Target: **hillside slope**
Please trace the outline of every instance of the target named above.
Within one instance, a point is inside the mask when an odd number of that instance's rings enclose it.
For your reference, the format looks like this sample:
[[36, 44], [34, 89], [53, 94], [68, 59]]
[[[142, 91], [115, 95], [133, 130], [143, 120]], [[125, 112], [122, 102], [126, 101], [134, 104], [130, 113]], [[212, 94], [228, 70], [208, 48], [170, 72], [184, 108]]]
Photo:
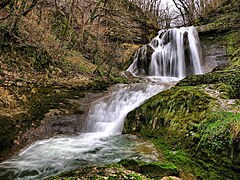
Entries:
[[[0, 94], [0, 155], [0, 160], [7, 157], [5, 152], [9, 152], [10, 147], [15, 147], [10, 154], [14, 153], [21, 148], [32, 141], [28, 139], [33, 139], [44, 138], [44, 133], [39, 137], [33, 137], [23, 134], [29, 129], [33, 131], [43, 124], [44, 118], [50, 121], [48, 116], [51, 116], [51, 121], [56, 117], [60, 117], [73, 114], [80, 114], [85, 113], [78, 109], [83, 105], [72, 100], [85, 96], [84, 92], [104, 90], [111, 84], [124, 81], [119, 72], [123, 69], [125, 64], [132, 56], [141, 43], [145, 43], [149, 41], [155, 28], [141, 10], [126, 0], [120, 0], [100, 1], [98, 2], [85, 0], [81, 1], [66, 1], [40, 0], [38, 1], [24, 1], [20, 2], [4, 1], [0, 4]], [[23, 140], [23, 136], [27, 136]]]

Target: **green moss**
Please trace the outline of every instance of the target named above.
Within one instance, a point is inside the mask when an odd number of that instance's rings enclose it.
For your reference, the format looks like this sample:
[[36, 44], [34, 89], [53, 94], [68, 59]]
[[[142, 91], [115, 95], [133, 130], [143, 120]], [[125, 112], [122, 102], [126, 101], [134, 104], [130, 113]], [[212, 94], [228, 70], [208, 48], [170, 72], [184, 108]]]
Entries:
[[240, 71], [236, 69], [234, 70], [233, 68], [232, 70], [228, 69], [224, 69], [222, 70], [214, 71], [206, 74], [194, 76], [189, 76], [182, 80], [178, 85], [179, 86], [194, 86], [208, 84], [216, 84], [216, 88], [219, 84], [219, 90], [222, 90], [226, 92], [228, 97], [234, 99], [239, 99], [240, 95]]
[[[215, 100], [201, 90], [200, 86], [194, 87], [186, 86], [185, 86], [171, 88], [170, 90], [164, 91], [151, 98], [144, 104], [129, 114], [125, 123], [125, 132], [129, 133], [140, 132], [140, 134], [146, 137], [155, 139], [154, 141], [160, 148], [164, 150], [160, 143], [168, 142], [169, 146], [165, 150], [165, 156], [179, 167], [182, 166], [190, 172], [194, 172], [196, 176], [200, 176], [206, 179], [209, 175], [213, 180], [215, 177], [226, 177], [235, 178], [237, 173], [233, 170], [230, 170], [232, 166], [239, 166], [233, 161], [239, 158], [239, 150], [233, 137], [237, 137], [240, 131], [239, 122], [240, 117], [238, 113], [213, 112], [213, 109], [219, 109], [218, 105]], [[215, 84], [213, 88], [222, 89], [223, 93], [227, 93], [226, 98], [230, 95], [234, 86], [230, 86], [221, 82], [220, 84]], [[191, 156], [186, 155], [181, 149], [184, 149], [190, 152]], [[201, 162], [195, 159], [196, 157], [202, 160]], [[220, 174], [218, 171], [224, 172], [224, 175]], [[196, 173], [202, 168], [201, 173]], [[212, 174], [207, 171], [211, 169]], [[172, 150], [167, 150], [171, 147]], [[235, 161], [240, 163], [240, 160]], [[198, 162], [202, 167], [199, 167]]]
[[150, 178], [161, 178], [165, 176], [178, 176], [179, 174], [178, 168], [172, 163], [170, 162], [155, 162], [151, 163], [145, 164], [141, 166], [140, 167], [140, 168], [143, 174]]
[[152, 141], [155, 145], [157, 147], [162, 150], [163, 153], [166, 159], [167, 160], [171, 162], [181, 170], [179, 171], [184, 171], [187, 173], [193, 173], [195, 177], [207, 178], [208, 171], [207, 173], [207, 171], [203, 169], [203, 167], [194, 161], [189, 154], [182, 150], [171, 145], [171, 144], [167, 138], [159, 138], [155, 139], [152, 139]]
[[[205, 117], [210, 108], [215, 104], [214, 100], [202, 91], [195, 88], [189, 87], [175, 87], [171, 89], [164, 91], [157, 95], [149, 99], [146, 103], [136, 110], [132, 112], [128, 115], [128, 119], [136, 119], [133, 121], [125, 121], [125, 128], [126, 132], [136, 131], [141, 130], [142, 134], [147, 135], [150, 131], [152, 135], [157, 134], [163, 131], [165, 134], [166, 129], [169, 135], [183, 134], [187, 135], [190, 125], [198, 123], [202, 121]], [[182, 136], [183, 140], [186, 136]]]
[[[165, 137], [159, 137], [161, 138], [152, 139], [152, 142], [160, 149], [161, 149], [166, 159], [167, 160], [171, 162], [176, 166], [182, 174], [193, 174], [195, 178], [202, 179], [224, 179], [228, 178], [233, 179], [237, 179], [238, 175], [237, 173], [233, 173], [230, 169], [230, 172], [229, 169], [222, 166], [215, 166], [209, 162], [207, 161], [203, 161], [201, 156], [197, 156], [192, 154], [193, 152], [188, 150], [188, 151], [184, 150], [181, 148], [173, 144], [169, 138]], [[194, 178], [191, 175], [190, 178]]]
[[124, 159], [118, 162], [118, 164], [119, 164], [126, 168], [130, 170], [137, 171], [138, 171], [139, 166], [145, 162], [135, 160], [133, 159]]
[[149, 163], [141, 161], [138, 161], [130, 159], [124, 159], [126, 160], [122, 160], [117, 164], [120, 164], [125, 167], [125, 168], [136, 172], [140, 172], [140, 173], [145, 175], [150, 178], [161, 178], [165, 176], [177, 176], [179, 175], [179, 171], [177, 167], [171, 162], [151, 162]]
[[72, 179], [78, 179], [82, 177], [83, 177], [86, 179], [110, 179], [114, 180], [123, 179], [145, 180], [149, 179], [145, 176], [137, 172], [131, 171], [118, 164], [109, 164], [107, 165], [98, 166], [90, 167], [84, 167], [73, 170], [66, 172], [62, 173], [59, 175], [54, 177], [48, 178], [47, 179], [51, 180], [60, 179], [64, 180], [69, 178]]
[[235, 31], [237, 32], [233, 32], [225, 35], [225, 38], [227, 42], [227, 53], [230, 55], [234, 55], [234, 54], [238, 49], [239, 51], [239, 46], [240, 42], [239, 38], [240, 34], [240, 31]]
[[198, 133], [200, 134], [200, 139], [198, 143], [197, 150], [201, 152], [201, 154], [203, 154], [213, 161], [213, 163], [219, 164], [223, 164], [226, 166], [231, 166], [233, 159], [233, 158], [236, 159], [237, 157], [233, 157], [233, 151], [235, 151], [233, 145], [232, 147], [233, 142], [233, 138], [235, 138], [240, 131], [240, 114], [233, 113], [227, 112], [216, 112], [218, 113], [214, 113], [208, 117], [205, 121], [201, 122], [198, 129]]

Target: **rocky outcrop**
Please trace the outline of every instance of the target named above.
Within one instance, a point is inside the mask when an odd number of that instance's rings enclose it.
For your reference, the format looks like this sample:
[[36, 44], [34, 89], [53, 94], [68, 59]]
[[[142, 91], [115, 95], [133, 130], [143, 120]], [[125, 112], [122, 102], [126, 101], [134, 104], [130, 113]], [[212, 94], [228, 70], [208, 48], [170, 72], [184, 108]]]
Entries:
[[77, 178], [81, 177], [81, 179], [110, 179], [108, 178], [117, 179], [140, 179], [144, 180], [157, 179], [165, 179], [172, 178], [177, 180], [182, 179], [176, 176], [179, 176], [179, 172], [178, 168], [171, 163], [165, 162], [160, 162], [150, 163], [128, 159], [125, 159], [115, 164], [103, 165], [100, 166], [80, 168], [75, 170], [63, 173], [57, 176], [51, 178], [47, 178], [48, 180], [65, 178], [71, 176], [71, 178]]
[[150, 45], [143, 45], [143, 46], [139, 48], [134, 57], [133, 70], [134, 74], [141, 75], [148, 75], [149, 73], [149, 66], [151, 62], [151, 57], [154, 50]]

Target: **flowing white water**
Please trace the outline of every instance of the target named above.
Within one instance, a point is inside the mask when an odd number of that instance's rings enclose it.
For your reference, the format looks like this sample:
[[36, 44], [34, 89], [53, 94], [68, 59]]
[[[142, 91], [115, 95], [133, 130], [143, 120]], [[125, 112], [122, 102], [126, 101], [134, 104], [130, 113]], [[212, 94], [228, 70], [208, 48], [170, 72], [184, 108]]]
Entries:
[[136, 150], [138, 147], [147, 146], [146, 142], [138, 141], [135, 137], [133, 142], [131, 137], [121, 135], [126, 115], [132, 110], [141, 105], [145, 100], [162, 91], [171, 87], [174, 81], [177, 81], [189, 74], [197, 74], [202, 73], [200, 55], [198, 51], [198, 39], [193, 27], [188, 28], [174, 29], [162, 32], [151, 42], [150, 47], [154, 50], [149, 59], [149, 47], [145, 46], [139, 50], [133, 63], [128, 69], [132, 74], [137, 75], [146, 74], [150, 82], [127, 85], [119, 85], [112, 88], [108, 95], [94, 102], [90, 108], [86, 122], [84, 126], [83, 133], [77, 136], [71, 137], [56, 137], [51, 139], [39, 141], [25, 149], [18, 155], [0, 164], [0, 178], [5, 180], [22, 179], [26, 180], [31, 179], [39, 179], [81, 166], [111, 163], [116, 162], [125, 158], [132, 158], [148, 160], [153, 160], [157, 158], [153, 150], [151, 154], [142, 154]]
[[115, 87], [109, 95], [98, 100], [94, 104], [89, 111], [85, 127], [85, 132], [101, 132], [108, 136], [111, 135], [119, 134], [122, 132], [125, 116], [126, 118], [127, 113], [133, 110], [145, 101], [145, 100], [171, 86], [170, 85], [156, 84], [142, 83], [140, 84], [127, 85], [123, 85], [120, 87]]
[[[17, 156], [0, 164], [0, 180], [9, 180], [20, 179], [24, 180], [41, 179], [65, 171], [82, 166], [105, 164], [114, 163], [126, 158], [137, 159], [147, 161], [152, 161], [158, 159], [157, 153], [153, 147], [147, 143], [139, 140], [134, 137], [121, 135], [108, 137], [101, 133], [87, 133], [72, 137], [58, 137], [46, 140], [39, 141], [24, 150]], [[152, 154], [139, 152], [138, 149], [148, 146], [151, 153]]]
[[[17, 156], [0, 164], [0, 179], [3, 178], [4, 180], [21, 179], [27, 180], [34, 179], [39, 179], [81, 166], [103, 164], [117, 162], [122, 159], [127, 158], [131, 158], [155, 161], [157, 156], [153, 153], [149, 154], [144, 153], [140, 154], [135, 150], [148, 145], [144, 142], [141, 142], [136, 140], [132, 141], [129, 137], [120, 135], [122, 131], [124, 120], [128, 112], [134, 109], [143, 103], [147, 99], [161, 91], [170, 87], [171, 87], [171, 84], [163, 83], [138, 83], [140, 84], [126, 85], [119, 85], [112, 88], [108, 95], [94, 102], [89, 111], [85, 126], [84, 127], [84, 133], [74, 137], [58, 137], [47, 140], [38, 141], [23, 151]], [[169, 79], [162, 78], [162, 81], [168, 81]]]
[[[126, 70], [135, 75], [162, 76], [165, 77], [172, 77], [183, 78], [191, 74], [200, 74], [203, 72], [202, 68], [200, 48], [199, 40], [198, 35], [196, 31], [193, 27], [184, 27], [180, 28], [175, 28], [165, 31], [163, 30], [159, 32], [159, 35], [154, 38], [149, 45], [146, 45], [139, 49], [138, 53], [136, 54], [135, 59], [131, 66]], [[148, 53], [152, 51], [154, 53]]]

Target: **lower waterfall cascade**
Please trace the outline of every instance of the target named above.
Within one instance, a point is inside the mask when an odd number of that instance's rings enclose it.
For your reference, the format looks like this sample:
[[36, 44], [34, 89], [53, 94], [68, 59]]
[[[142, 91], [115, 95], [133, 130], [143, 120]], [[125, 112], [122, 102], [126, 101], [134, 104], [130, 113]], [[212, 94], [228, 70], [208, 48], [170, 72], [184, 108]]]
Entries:
[[144, 101], [162, 91], [170, 88], [178, 81], [188, 75], [193, 74], [199, 74], [203, 73], [200, 49], [200, 45], [197, 33], [193, 27], [187, 27], [185, 28], [176, 28], [160, 31], [157, 37], [152, 40], [150, 44], [142, 46], [136, 53], [134, 61], [127, 70], [135, 76], [142, 76], [150, 80], [147, 82], [125, 85], [117, 85], [111, 88], [108, 94], [92, 103], [85, 123], [82, 131], [76, 136], [68, 136], [54, 137], [50, 139], [38, 141], [21, 151], [18, 155], [0, 163], [0, 179], [22, 179], [26, 180], [31, 179], [41, 179], [58, 174], [65, 171], [82, 166], [97, 165], [117, 162], [125, 158], [130, 158], [141, 159], [147, 161], [152, 161], [157, 158], [155, 154], [141, 154], [135, 150], [137, 146], [148, 146], [145, 142], [139, 141], [135, 138], [131, 136], [121, 134], [124, 124], [124, 119], [128, 113], [144, 103]]

